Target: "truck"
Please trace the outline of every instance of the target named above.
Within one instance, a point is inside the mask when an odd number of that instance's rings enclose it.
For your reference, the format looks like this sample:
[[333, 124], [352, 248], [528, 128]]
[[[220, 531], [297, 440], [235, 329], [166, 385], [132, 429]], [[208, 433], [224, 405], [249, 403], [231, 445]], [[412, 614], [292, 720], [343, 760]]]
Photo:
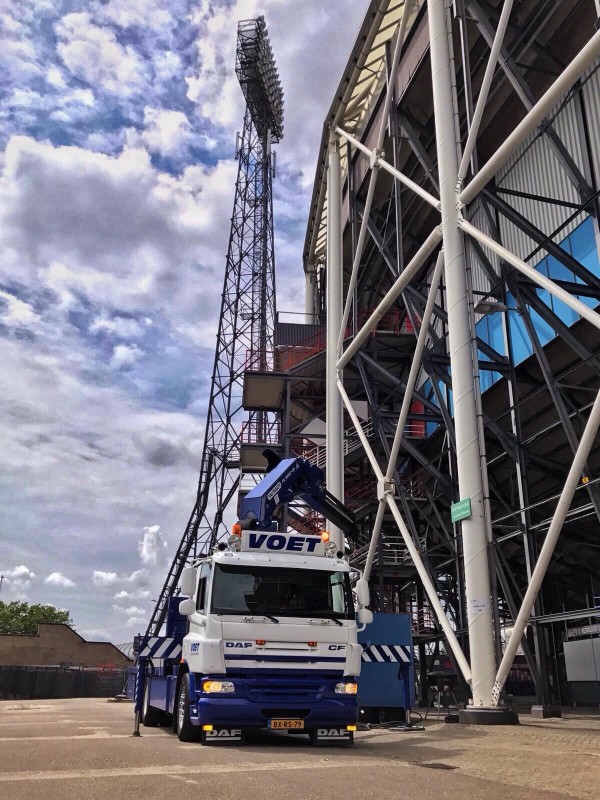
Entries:
[[165, 635], [143, 641], [139, 650], [135, 689], [136, 717], [145, 726], [169, 724], [182, 742], [199, 741], [205, 745], [243, 742], [247, 732], [262, 728], [309, 736], [312, 744], [353, 744], [358, 718], [357, 679], [360, 673], [363, 648], [357, 636], [372, 620], [367, 582], [360, 578], [352, 586], [350, 565], [343, 545], [331, 540], [327, 531], [307, 535], [279, 530], [275, 514], [279, 507], [299, 499], [348, 531], [353, 527], [352, 514], [324, 489], [322, 470], [302, 458], [280, 459], [268, 452], [269, 472], [241, 501], [240, 516], [229, 537], [181, 572], [180, 595], [170, 598]]

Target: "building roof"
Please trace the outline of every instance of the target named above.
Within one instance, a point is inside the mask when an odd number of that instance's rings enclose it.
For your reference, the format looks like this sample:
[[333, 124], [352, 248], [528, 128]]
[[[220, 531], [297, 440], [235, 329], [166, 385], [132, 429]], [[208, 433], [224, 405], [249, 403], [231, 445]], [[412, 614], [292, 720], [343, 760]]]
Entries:
[[[407, 6], [409, 17], [407, 22], [405, 39], [413, 26], [426, 0], [371, 0], [370, 4], [324, 122], [304, 250], [304, 266], [325, 261], [327, 200], [326, 195], [326, 162], [330, 128], [339, 124], [350, 133], [360, 134], [370, 117], [372, 108], [379, 98], [385, 79], [387, 46], [397, 34], [404, 10]], [[347, 176], [347, 158], [342, 154], [342, 181]]]

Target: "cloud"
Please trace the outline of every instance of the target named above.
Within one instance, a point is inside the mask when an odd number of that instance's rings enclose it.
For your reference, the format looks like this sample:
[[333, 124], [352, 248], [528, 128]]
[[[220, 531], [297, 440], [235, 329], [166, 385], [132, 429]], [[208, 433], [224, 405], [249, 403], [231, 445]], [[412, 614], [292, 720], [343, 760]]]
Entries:
[[160, 529], [160, 525], [145, 526], [143, 538], [138, 543], [138, 551], [144, 565], [153, 567], [167, 563], [167, 546], [161, 535]]
[[0, 572], [4, 577], [3, 587], [7, 588], [14, 600], [27, 601], [29, 598], [26, 593], [31, 587], [36, 575], [30, 568], [23, 564], [10, 568], [0, 568]]
[[129, 592], [125, 590], [121, 590], [114, 595], [114, 600], [126, 600], [147, 599], [151, 593], [147, 590], [140, 590], [132, 592]]
[[146, 614], [145, 610], [136, 606], [125, 607], [120, 605], [113, 605], [113, 609], [116, 613], [128, 616], [135, 616], [142, 617]]
[[7, 292], [0, 290], [0, 322], [11, 327], [30, 327], [41, 319], [30, 304]]
[[6, 571], [5, 575], [8, 579], [12, 579], [31, 578], [35, 577], [35, 573], [28, 568], [28, 567], [24, 565], [20, 565]]
[[145, 629], [148, 623], [147, 617], [130, 617], [125, 623], [127, 628], [135, 628], [141, 631]]
[[98, 11], [101, 21], [113, 23], [120, 28], [149, 28], [156, 32], [163, 32], [176, 23], [169, 9], [169, 0], [110, 0], [103, 5]]
[[88, 641], [100, 641], [109, 642], [113, 641], [113, 637], [112, 632], [104, 628], [86, 628], [84, 629], [79, 629], [78, 632], [82, 637]]
[[100, 587], [108, 587], [113, 586], [117, 582], [118, 578], [117, 573], [113, 572], [107, 572], [95, 570], [93, 573], [93, 582], [95, 586]]
[[221, 222], [229, 213], [235, 173], [232, 164], [222, 161], [211, 167], [194, 166], [186, 169], [180, 178], [160, 174], [151, 164], [147, 152], [137, 149], [124, 150], [117, 158], [75, 147], [55, 147], [23, 137], [13, 137], [7, 145], [0, 187], [0, 240], [4, 255], [0, 262], [0, 274], [11, 280], [18, 264], [22, 278], [46, 287], [58, 297], [82, 297], [101, 306], [111, 318], [160, 312], [175, 326], [193, 320], [200, 331], [217, 318], [220, 281], [214, 278], [222, 269], [228, 230]]
[[144, 111], [144, 129], [141, 135], [141, 139], [149, 151], [164, 156], [183, 157], [192, 141], [193, 133], [187, 117], [183, 112], [175, 110], [159, 109], [146, 107]]
[[120, 338], [127, 339], [141, 337], [144, 333], [148, 326], [152, 326], [152, 319], [146, 318], [141, 322], [134, 318], [116, 316], [110, 317], [102, 314], [94, 320], [90, 326], [90, 332], [102, 334], [110, 334]]
[[62, 18], [55, 28], [58, 39], [57, 54], [73, 76], [89, 84], [111, 93], [125, 95], [141, 90], [147, 80], [146, 66], [140, 56], [131, 45], [122, 45], [118, 42], [115, 32], [109, 28], [99, 26], [94, 23], [90, 14], [86, 12], [68, 14]]
[[110, 362], [111, 369], [120, 369], [124, 367], [132, 366], [145, 352], [135, 345], [118, 344], [114, 349]]
[[[0, 490], [0, 559], [7, 565], [45, 564], [44, 574], [63, 574], [60, 553], [69, 548], [69, 579], [79, 586], [92, 582], [93, 592], [74, 592], [69, 608], [80, 630], [102, 630], [115, 641], [123, 641], [148, 623], [140, 602], [157, 595], [195, 499], [237, 168], [233, 155], [235, 131], [241, 128], [245, 102], [234, 72], [237, 21], [265, 12], [286, 96], [285, 137], [277, 147], [278, 175], [274, 190], [279, 309], [294, 307], [303, 288], [301, 250], [322, 122], [364, 10], [364, 0], [346, 0], [343, 16], [336, 5], [310, 0], [95, 0], [84, 3], [49, 0], [8, 0], [3, 8], [4, 37], [0, 55], [4, 99], [0, 130], [0, 274], [0, 432], [3, 456]], [[26, 585], [34, 600], [60, 600], [65, 588], [21, 574], [5, 584], [12, 598]], [[143, 611], [128, 615], [111, 610], [112, 599], [122, 608]]]
[[53, 572], [45, 579], [45, 583], [55, 586], [65, 588], [72, 588], [76, 585], [74, 582], [59, 572]]

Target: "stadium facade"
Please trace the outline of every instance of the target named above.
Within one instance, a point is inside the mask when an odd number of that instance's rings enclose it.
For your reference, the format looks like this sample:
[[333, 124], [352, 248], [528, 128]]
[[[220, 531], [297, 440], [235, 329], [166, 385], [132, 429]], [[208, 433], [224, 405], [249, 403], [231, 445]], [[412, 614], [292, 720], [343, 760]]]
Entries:
[[[249, 358], [244, 383], [244, 408], [279, 412], [280, 423], [242, 443], [242, 464], [249, 473], [259, 468], [264, 445], [306, 456], [327, 469], [328, 487], [355, 511], [359, 529], [353, 559], [362, 570], [368, 561], [376, 610], [410, 612], [419, 653], [421, 697], [425, 700], [428, 672], [445, 652], [452, 671], [482, 706], [498, 687], [497, 671], [527, 589], [544, 577], [526, 624], [517, 660], [530, 680], [537, 704], [597, 702], [598, 683], [569, 676], [564, 654], [572, 643], [593, 642], [600, 600], [600, 447], [585, 431], [600, 385], [600, 317], [594, 312], [600, 301], [600, 43], [596, 32], [598, 11], [592, 0], [454, 0], [372, 0], [324, 123], [304, 251], [305, 317], [278, 317], [273, 351]], [[284, 523], [302, 530], [325, 523], [290, 508]], [[574, 491], [563, 524], [553, 516], [565, 487]], [[540, 561], [541, 547], [560, 530], [546, 571]], [[469, 499], [468, 517], [453, 523], [452, 504]], [[582, 466], [577, 475], [568, 477], [577, 453]]]

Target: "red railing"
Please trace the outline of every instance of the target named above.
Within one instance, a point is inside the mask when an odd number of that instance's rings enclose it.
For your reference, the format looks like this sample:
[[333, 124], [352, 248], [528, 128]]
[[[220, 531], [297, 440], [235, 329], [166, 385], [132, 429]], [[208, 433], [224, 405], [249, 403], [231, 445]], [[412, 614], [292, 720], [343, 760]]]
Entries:
[[[294, 345], [283, 346], [274, 350], [256, 351], [247, 351], [245, 366], [246, 371], [276, 371], [286, 372], [298, 364], [324, 351], [326, 347], [326, 332], [324, 328]], [[371, 330], [373, 336], [377, 333], [390, 333], [395, 336], [412, 334], [414, 329], [406, 312], [400, 309], [393, 309], [385, 314]], [[357, 329], [361, 329], [375, 309], [362, 309], [357, 320]], [[353, 333], [353, 323], [350, 322], [345, 331], [345, 339]]]
[[281, 424], [279, 420], [259, 419], [257, 420], [251, 420], [243, 423], [240, 435], [241, 444], [245, 445], [264, 444], [277, 445], [281, 445]]
[[316, 511], [307, 509], [307, 513], [303, 514], [296, 509], [296, 513], [300, 516], [293, 516], [293, 514], [289, 514], [288, 519], [289, 526], [300, 533], [307, 535], [319, 535], [325, 528], [326, 523], [325, 518]]
[[364, 498], [368, 498], [372, 499], [377, 497], [377, 484], [376, 479], [372, 476], [345, 481], [344, 489], [345, 495], [347, 499]]

